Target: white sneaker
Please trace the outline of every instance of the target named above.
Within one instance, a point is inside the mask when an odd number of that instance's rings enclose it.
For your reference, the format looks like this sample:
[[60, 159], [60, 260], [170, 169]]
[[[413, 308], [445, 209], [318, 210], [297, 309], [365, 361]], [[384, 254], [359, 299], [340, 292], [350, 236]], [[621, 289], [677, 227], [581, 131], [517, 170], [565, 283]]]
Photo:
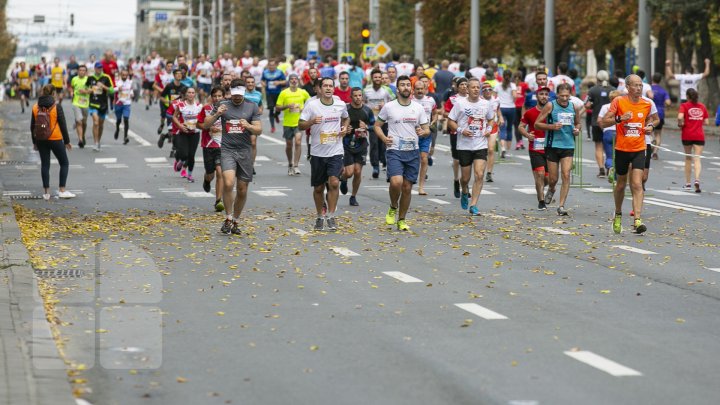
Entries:
[[295, 172], [292, 167], [289, 167], [288, 170], [288, 176], [292, 176], [296, 173]]
[[93, 151], [98, 152], [100, 151], [100, 147], [99, 144], [95, 144], [93, 147]]
[[42, 194], [44, 195], [42, 196], [44, 200], [49, 201], [51, 197], [52, 196], [48, 193], [44, 193], [46, 194]]
[[298, 167], [296, 165], [293, 169], [294, 176], [295, 175], [301, 175], [301, 173]]
[[67, 199], [76, 197], [76, 195], [67, 190], [66, 190], [62, 192], [58, 192], [58, 197], [63, 199]]

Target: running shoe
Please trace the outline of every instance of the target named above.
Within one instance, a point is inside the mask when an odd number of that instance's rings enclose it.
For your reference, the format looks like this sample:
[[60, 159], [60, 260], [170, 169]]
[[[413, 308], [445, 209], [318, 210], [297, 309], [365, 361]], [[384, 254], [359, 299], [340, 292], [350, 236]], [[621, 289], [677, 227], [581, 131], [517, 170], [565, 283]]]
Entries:
[[397, 209], [392, 207], [390, 207], [386, 215], [386, 224], [388, 225], [392, 225], [396, 223], [396, 215]]
[[640, 218], [635, 218], [633, 227], [633, 231], [637, 234], [641, 234], [647, 231], [647, 227], [642, 222]]
[[462, 193], [460, 201], [461, 205], [461, 207], [463, 210], [467, 210], [469, 205], [469, 199], [470, 195], [465, 193]]
[[606, 177], [606, 173], [604, 168], [600, 168], [597, 176], [598, 178], [602, 178]]
[[493, 180], [492, 173], [488, 172], [486, 175], [486, 179], [485, 181], [489, 183], [495, 182]]
[[230, 232], [234, 235], [241, 235], [242, 233], [241, 229], [239, 227], [237, 222], [236, 221], [232, 221], [232, 225], [231, 230]]
[[433, 166], [434, 162], [432, 156], [428, 156], [428, 166]]
[[631, 217], [634, 217], [634, 210], [631, 210], [629, 214]]
[[699, 180], [695, 180], [694, 184], [695, 192], [697, 193], [701, 193], [700, 183]]
[[164, 129], [164, 125], [162, 124], [161, 123], [157, 130], [158, 135], [162, 134], [162, 130]]
[[400, 231], [409, 231], [410, 229], [405, 220], [403, 219], [402, 219], [397, 222], [397, 229]]
[[565, 206], [561, 206], [557, 208], [557, 214], [560, 216], [568, 216], [568, 211], [563, 207]]
[[192, 175], [188, 173], [186, 179], [187, 177], [187, 181], [191, 183], [194, 183], [195, 181]]
[[454, 186], [453, 184], [454, 194], [455, 198], [460, 198], [461, 196], [460, 186], [460, 182], [458, 180], [454, 180]]
[[547, 210], [547, 207], [544, 200], [540, 200], [538, 204], [538, 210], [542, 211]]
[[292, 176], [294, 175], [294, 171], [292, 167], [288, 167], [288, 176]]
[[203, 182], [203, 190], [207, 193], [209, 193], [211, 190], [211, 185], [209, 181], [205, 180]]
[[146, 111], [149, 111], [150, 107], [149, 105], [146, 105]]
[[548, 190], [545, 194], [544, 202], [547, 206], [548, 205], [552, 203], [555, 190], [552, 190], [548, 189]]
[[516, 144], [515, 150], [518, 151], [516, 150], [520, 150], [520, 144]]
[[658, 160], [659, 158], [657, 153], [655, 152], [656, 153], [652, 153], [652, 159], [654, 160]]
[[[505, 159], [506, 157], [506, 151], [502, 151], [500, 157], [501, 159]], [[518, 150], [519, 149], [519, 145], [517, 148], [516, 146], [516, 150]]]
[[178, 171], [182, 170], [182, 162], [178, 160], [177, 162], [176, 160], [173, 167], [175, 172], [180, 172]]
[[[159, 138], [157, 144], [159, 148], [162, 148], [164, 145], [165, 140], [167, 135], [160, 133]], [[162, 128], [159, 128], [160, 132]]]
[[687, 191], [692, 190], [692, 185], [689, 183], [688, 183], [683, 186], [682, 185], [682, 190], [683, 190]]
[[85, 142], [82, 140], [81, 139], [78, 143], [78, 147], [81, 149], [83, 149], [85, 145]]
[[184, 168], [183, 168], [180, 173], [180, 176], [184, 178], [188, 177], [187, 176], [187, 170]]
[[379, 176], [379, 167], [375, 166], [373, 166], [372, 177], [373, 179], [377, 179]]
[[60, 192], [58, 192], [58, 197], [62, 199], [67, 199], [76, 197], [77, 196], [73, 193], [67, 190]]
[[297, 166], [294, 166], [293, 169], [293, 174], [296, 175], [301, 175], [301, 172]]
[[340, 190], [343, 195], [346, 195], [348, 191], [347, 180], [342, 180], [340, 183]]
[[224, 211], [225, 208], [223, 203], [222, 200], [218, 199], [215, 203], [214, 207], [216, 212], [220, 212]]
[[271, 129], [271, 133], [275, 133], [276, 129], [277, 128], [273, 127]]
[[523, 142], [520, 142], [520, 148], [521, 150], [525, 150], [525, 146]]
[[314, 230], [317, 231], [323, 231], [324, 229], [324, 218], [320, 217], [318, 218], [317, 218], [314, 226]]
[[233, 224], [233, 221], [229, 219], [225, 219], [222, 226], [220, 230], [221, 233], [230, 235], [231, 232]]
[[129, 139], [127, 136], [125, 137], [124, 138], [123, 144], [126, 145], [129, 143]]
[[52, 196], [48, 193], [44, 193], [42, 196], [45, 201], [49, 201], [51, 197]]
[[615, 216], [613, 220], [612, 226], [614, 233], [619, 234], [622, 232], [622, 215], [620, 214], [615, 214]]
[[351, 196], [349, 202], [350, 205], [353, 206], [359, 206], [359, 205], [355, 196]]
[[479, 210], [477, 206], [471, 206], [469, 209], [469, 211], [470, 215], [475, 216], [479, 216], [480, 214]]
[[331, 218], [327, 218], [327, 227], [329, 231], [333, 232], [337, 231], [337, 226], [335, 217], [329, 217]]

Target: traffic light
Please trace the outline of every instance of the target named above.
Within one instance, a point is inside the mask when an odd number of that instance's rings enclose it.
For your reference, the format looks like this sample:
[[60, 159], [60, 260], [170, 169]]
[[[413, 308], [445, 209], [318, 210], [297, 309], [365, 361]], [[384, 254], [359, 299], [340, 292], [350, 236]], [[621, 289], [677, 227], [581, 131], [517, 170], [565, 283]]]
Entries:
[[74, 14], [71, 13], [70, 16], [70, 26], [74, 26]]
[[369, 23], [367, 22], [363, 22], [362, 25], [361, 36], [363, 45], [364, 44], [368, 44], [370, 41], [370, 35], [371, 35]]

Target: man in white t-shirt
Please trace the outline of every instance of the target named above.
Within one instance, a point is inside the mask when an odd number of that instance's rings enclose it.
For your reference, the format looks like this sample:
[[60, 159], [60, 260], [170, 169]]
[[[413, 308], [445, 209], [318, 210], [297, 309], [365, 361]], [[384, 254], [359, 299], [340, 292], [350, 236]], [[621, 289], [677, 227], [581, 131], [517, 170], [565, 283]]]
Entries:
[[[448, 129], [457, 132], [457, 147], [459, 162], [461, 169], [461, 177], [460, 181], [462, 190], [461, 201], [461, 209], [469, 209], [470, 215], [479, 215], [477, 204], [483, 185], [483, 179], [488, 153], [488, 137], [495, 115], [494, 105], [489, 101], [480, 97], [481, 86], [479, 78], [473, 77], [468, 80], [468, 98], [458, 98], [449, 114]], [[474, 173], [474, 180], [471, 197], [469, 193], [468, 186], [471, 174], [471, 167]]]
[[[326, 221], [328, 231], [337, 231], [335, 215], [339, 193], [339, 179], [344, 169], [344, 148], [342, 140], [348, 129], [349, 119], [346, 104], [338, 98], [333, 97], [334, 87], [334, 79], [323, 77], [319, 96], [307, 102], [302, 110], [298, 127], [302, 132], [310, 128], [311, 138], [311, 183], [317, 215], [314, 231], [324, 231]], [[323, 215], [323, 206], [327, 186], [327, 219]]]
[[255, 58], [251, 57], [250, 52], [249, 50], [245, 50], [241, 59], [241, 65], [243, 69], [249, 69], [253, 65], [254, 59]]
[[204, 101], [207, 95], [209, 95], [211, 90], [214, 70], [213, 65], [209, 62], [204, 54], [200, 54], [199, 61], [195, 67], [196, 79], [199, 92], [199, 98]]
[[687, 90], [692, 89], [697, 90], [697, 86], [701, 80], [709, 76], [710, 72], [710, 60], [706, 58], [704, 61], [705, 65], [704, 72], [701, 74], [693, 74], [693, 68], [689, 67], [686, 72], [686, 74], [673, 74], [670, 60], [666, 60], [666, 78], [669, 80], [674, 78], [679, 81], [680, 87], [680, 103], [687, 101]]
[[[411, 82], [409, 76], [400, 76], [397, 81], [397, 99], [385, 104], [380, 111], [374, 126], [374, 130], [380, 141], [386, 143], [387, 174], [390, 184], [389, 190], [390, 200], [390, 207], [386, 216], [386, 225], [392, 225], [397, 224], [397, 229], [401, 231], [410, 231], [405, 220], [411, 200], [412, 185], [417, 182], [420, 166], [419, 137], [430, 136], [429, 120], [422, 105], [411, 100], [412, 90]], [[388, 123], [388, 135], [384, 133], [382, 127], [384, 123]]]
[[395, 65], [397, 72], [398, 77], [403, 75], [407, 76], [411, 76], [415, 70], [415, 66], [411, 63], [409, 63], [409, 58], [407, 55], [403, 55], [399, 63]]
[[548, 83], [551, 91], [554, 91], [557, 86], [563, 83], [567, 83], [572, 87], [571, 94], [575, 94], [575, 83], [573, 79], [567, 76], [568, 66], [565, 62], [560, 62], [557, 66], [557, 74], [550, 78]]

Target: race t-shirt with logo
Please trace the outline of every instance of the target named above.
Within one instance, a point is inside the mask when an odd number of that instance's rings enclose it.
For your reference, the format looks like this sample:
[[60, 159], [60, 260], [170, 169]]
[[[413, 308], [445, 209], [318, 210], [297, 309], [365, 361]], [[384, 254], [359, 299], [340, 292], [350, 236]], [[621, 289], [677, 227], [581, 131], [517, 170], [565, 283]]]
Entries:
[[133, 93], [133, 84], [132, 80], [128, 78], [127, 80], [117, 79], [115, 88], [116, 96], [116, 104], [131, 105], [132, 101]]
[[77, 62], [69, 62], [66, 66], [68, 74], [68, 80], [71, 80], [78, 75], [79, 65]]
[[412, 98], [412, 101], [420, 104], [423, 108], [427, 117], [429, 122], [432, 120], [432, 113], [437, 109], [437, 105], [435, 99], [425, 94], [422, 99], [418, 99], [415, 97]]
[[[114, 93], [113, 81], [108, 75], [103, 73], [99, 76], [92, 75], [88, 77], [86, 84], [92, 91], [90, 98], [90, 107], [102, 112], [107, 110], [108, 106], [108, 94]], [[107, 90], [99, 88], [98, 84], [100, 83], [104, 84], [107, 88]]]
[[253, 89], [252, 91], [246, 90], [244, 98], [249, 101], [253, 102], [259, 106], [260, 108], [262, 105], [262, 94], [260, 91]]
[[384, 104], [388, 103], [394, 99], [394, 98], [390, 91], [384, 86], [380, 86], [377, 90], [371, 85], [365, 87], [363, 91], [363, 95], [364, 101], [372, 110], [375, 115], [377, 115]]
[[284, 106], [293, 104], [297, 105], [292, 108], [283, 109], [283, 127], [297, 127], [300, 117], [300, 113], [304, 107], [305, 102], [310, 99], [310, 95], [303, 89], [297, 87], [294, 92], [291, 88], [287, 88], [280, 92], [277, 102], [277, 106]]
[[30, 72], [26, 70], [20, 70], [17, 74], [18, 84], [20, 89], [23, 90], [29, 90], [31, 89], [31, 85]]
[[138, 62], [135, 62], [131, 64], [131, 69], [133, 76], [133, 78], [140, 80], [142, 79], [142, 63]]
[[[464, 97], [456, 98], [455, 104], [447, 117], [457, 123], [457, 150], [462, 150], [475, 151], [489, 148], [487, 136], [490, 130], [489, 121], [493, 119], [495, 115], [495, 111], [490, 101], [482, 98], [474, 102]], [[473, 133], [469, 136], [463, 134], [466, 129]]]
[[143, 80], [147, 82], [150, 82], [154, 81], [157, 73], [155, 67], [152, 62], [150, 63], [146, 63], [142, 65], [143, 75]]
[[165, 101], [166, 106], [167, 105], [178, 99], [183, 92], [187, 87], [181, 83], [177, 85], [174, 81], [165, 85], [161, 94]]
[[629, 152], [636, 152], [646, 150], [645, 133], [645, 123], [652, 110], [652, 101], [641, 96], [638, 101], [633, 103], [628, 95], [617, 97], [611, 102], [608, 113], [614, 116], [621, 116], [628, 112], [633, 113], [630, 120], [616, 124], [616, 135], [615, 149], [620, 151]]
[[535, 123], [541, 112], [541, 110], [536, 107], [526, 110], [521, 120], [521, 124], [527, 125], [527, 129], [528, 133], [532, 133], [534, 137], [533, 141], [529, 142], [528, 149], [530, 152], [545, 153], [545, 144], [546, 140], [545, 131], [535, 128]]
[[73, 97], [72, 104], [79, 108], [88, 108], [90, 100], [90, 95], [86, 93], [87, 94], [80, 94], [80, 90], [87, 90], [87, 84], [88, 76], [82, 77], [77, 76], [72, 79], [71, 84], [73, 91]]
[[678, 113], [684, 114], [684, 124], [681, 130], [681, 141], [705, 141], [705, 137], [703, 127], [704, 120], [709, 118], [708, 112], [705, 106], [701, 103], [686, 102], [681, 104]]
[[197, 125], [198, 121], [198, 116], [202, 109], [203, 109], [203, 105], [197, 102], [178, 101], [175, 106], [175, 108], [179, 113], [181, 119], [179, 120], [188, 128], [189, 132], [182, 131], [182, 133], [188, 134], [200, 131]]
[[[375, 117], [373, 112], [367, 105], [363, 105], [359, 108], [354, 108], [351, 104], [347, 104], [347, 109], [350, 120], [350, 133], [343, 138], [343, 144], [345, 149], [354, 153], [362, 153], [367, 150], [369, 133], [372, 129], [375, 121]], [[360, 128], [360, 122], [365, 122], [366, 128]]]
[[548, 83], [548, 87], [553, 91], [557, 91], [557, 86], [564, 83], [571, 85], [571, 94], [575, 94], [575, 83], [573, 79], [565, 75], [559, 74], [549, 78]]
[[224, 149], [238, 150], [243, 149], [250, 150], [252, 147], [252, 134], [239, 122], [244, 119], [251, 124], [255, 121], [260, 121], [261, 117], [259, 110], [258, 105], [252, 102], [245, 100], [241, 104], [237, 105], [229, 100], [225, 100], [220, 103], [227, 107], [227, 111], [221, 116], [222, 136], [221, 148]]
[[653, 96], [653, 100], [655, 104], [658, 111], [658, 115], [660, 119], [665, 119], [665, 106], [666, 100], [669, 100], [670, 98], [666, 90], [661, 86], [657, 84], [652, 85]]
[[346, 105], [343, 101], [333, 96], [331, 105], [324, 104], [320, 98], [310, 100], [305, 106], [300, 116], [300, 120], [305, 121], [312, 121], [317, 117], [322, 117], [322, 122], [319, 124], [313, 124], [310, 128], [311, 155], [319, 157], [330, 157], [344, 154], [344, 149], [340, 133], [342, 124], [342, 120], [349, 116]]
[[197, 74], [196, 78], [198, 83], [203, 84], [212, 84], [213, 67], [211, 63], [207, 61], [198, 64], [195, 68]]
[[[525, 103], [524, 105], [526, 109], [529, 109], [536, 106], [537, 104], [537, 91], [533, 91], [526, 94]], [[556, 95], [555, 92], [551, 91], [550, 90], [548, 102], [554, 101], [556, 99]]]
[[494, 87], [494, 91], [495, 91], [500, 102], [500, 108], [515, 108], [515, 99], [513, 96], [512, 92], [517, 90], [517, 84], [511, 83], [506, 89], [501, 82]]
[[588, 99], [592, 104], [592, 109], [591, 126], [598, 126], [597, 120], [598, 120], [600, 109], [603, 105], [610, 103], [609, 94], [612, 90], [613, 92], [613, 87], [609, 86], [596, 85], [591, 88], [588, 93]]
[[388, 135], [392, 137], [393, 141], [392, 145], [387, 146], [387, 150], [394, 150], [404, 152], [417, 151], [419, 138], [416, 132], [416, 128], [422, 125], [428, 124], [429, 120], [422, 106], [418, 103], [414, 103], [410, 101], [409, 105], [402, 105], [397, 99], [384, 105], [378, 115], [378, 119], [388, 123]]
[[548, 131], [547, 140], [548, 146], [556, 149], [575, 149], [575, 137], [574, 133], [575, 117], [576, 113], [574, 105], [570, 102], [564, 107], [559, 104], [557, 100], [552, 102], [552, 110], [547, 119], [547, 124], [561, 123], [563, 127], [559, 130], [554, 130]]
[[[221, 119], [217, 119], [209, 130], [203, 129], [201, 133], [201, 140], [200, 144], [202, 148], [220, 148], [222, 141], [222, 128]], [[208, 116], [212, 115], [218, 110], [211, 104], [206, 104], [202, 109], [198, 115], [197, 120], [198, 125], [203, 124]]]
[[674, 76], [677, 81], [678, 79], [680, 86], [680, 99], [684, 101], [687, 99], [687, 90], [692, 89], [697, 90], [697, 86], [700, 81], [704, 76], [701, 74], [675, 74]]
[[65, 73], [65, 69], [59, 66], [51, 68], [51, 83], [54, 87], [59, 88], [63, 87], [63, 80]]
[[278, 86], [274, 81], [284, 81], [287, 79], [281, 70], [277, 69], [275, 71], [271, 71], [267, 68], [262, 75], [262, 80], [266, 87], [266, 93], [275, 95], [281, 93], [283, 86]]

